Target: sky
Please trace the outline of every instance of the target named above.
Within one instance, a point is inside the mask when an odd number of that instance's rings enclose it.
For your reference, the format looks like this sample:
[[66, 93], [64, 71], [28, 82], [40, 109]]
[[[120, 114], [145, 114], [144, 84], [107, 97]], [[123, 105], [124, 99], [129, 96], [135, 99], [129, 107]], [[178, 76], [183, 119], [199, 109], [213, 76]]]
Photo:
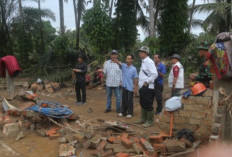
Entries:
[[[65, 1], [64, 4], [64, 15], [65, 25], [66, 29], [70, 29], [74, 30], [75, 28], [75, 22], [74, 15], [73, 2], [74, 1], [70, 0], [66, 3]], [[41, 7], [43, 8], [47, 8], [54, 12], [54, 13], [56, 17], [56, 21], [51, 21], [52, 24], [58, 31], [60, 23], [59, 16], [59, 0], [42, 0]], [[22, 5], [24, 6], [37, 7], [37, 3], [31, 1], [27, 1], [29, 0], [21, 2], [23, 3]], [[196, 13], [193, 18], [198, 19], [204, 20], [206, 18], [207, 14], [203, 13]], [[148, 35], [148, 34], [143, 31], [142, 28], [138, 27], [138, 33], [140, 34], [139, 39], [142, 40]], [[199, 27], [195, 27], [197, 28], [192, 28], [191, 32], [198, 35], [200, 33], [204, 31]], [[200, 4], [204, 3], [204, 0], [196, 0], [196, 4]], [[88, 4], [86, 8], [87, 9], [91, 8], [92, 4]], [[192, 0], [188, 0], [188, 4], [192, 4]], [[145, 10], [144, 12], [148, 17], [148, 12], [147, 14]]]

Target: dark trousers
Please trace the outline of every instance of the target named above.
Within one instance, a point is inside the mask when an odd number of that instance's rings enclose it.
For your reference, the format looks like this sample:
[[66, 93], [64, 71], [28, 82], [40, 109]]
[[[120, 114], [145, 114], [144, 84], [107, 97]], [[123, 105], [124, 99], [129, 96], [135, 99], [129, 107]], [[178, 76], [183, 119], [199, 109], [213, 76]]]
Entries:
[[133, 115], [133, 92], [129, 91], [124, 88], [122, 88], [122, 113], [124, 116], [127, 115]]
[[149, 89], [148, 87], [144, 86], [139, 90], [140, 98], [140, 103], [141, 107], [147, 111], [152, 111], [154, 110], [153, 106], [154, 98], [154, 89]]
[[163, 107], [162, 101], [163, 102], [162, 96], [163, 88], [163, 84], [156, 84], [155, 87], [155, 95], [157, 103], [156, 113], [157, 112], [161, 112]]
[[75, 86], [76, 96], [77, 102], [86, 102], [86, 88], [85, 81], [78, 81], [80, 82], [76, 82]]

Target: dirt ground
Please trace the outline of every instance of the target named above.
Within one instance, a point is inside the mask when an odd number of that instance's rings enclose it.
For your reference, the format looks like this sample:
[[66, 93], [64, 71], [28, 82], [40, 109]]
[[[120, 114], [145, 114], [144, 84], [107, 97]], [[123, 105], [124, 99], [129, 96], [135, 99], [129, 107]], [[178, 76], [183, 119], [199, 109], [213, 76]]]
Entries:
[[[100, 118], [106, 120], [117, 120], [117, 119], [125, 121], [131, 123], [135, 122], [140, 116], [140, 107], [138, 98], [134, 98], [134, 115], [132, 119], [127, 119], [124, 117], [117, 117], [115, 99], [113, 95], [112, 106], [112, 112], [108, 113], [104, 113], [105, 108], [106, 104], [106, 92], [104, 89], [100, 90], [94, 89], [87, 89], [87, 105], [83, 106], [76, 106], [75, 103], [76, 100], [75, 97], [74, 89], [70, 87], [69, 89], [67, 88], [62, 89], [55, 93], [51, 95], [42, 93], [38, 94], [39, 100], [50, 100], [60, 102], [60, 103], [69, 105], [72, 111], [78, 115], [85, 117], [89, 119], [93, 119]], [[59, 141], [56, 139], [53, 140], [46, 137], [42, 137], [38, 136], [34, 131], [27, 130], [26, 136], [18, 142], [15, 141], [15, 137], [13, 138], [0, 138], [0, 142], [2, 142], [9, 147], [14, 151], [24, 157], [53, 157], [58, 156], [59, 145]], [[16, 155], [12, 155], [12, 152], [6, 153], [2, 146], [0, 144], [0, 156], [3, 157], [18, 156]], [[155, 125], [148, 130], [151, 132], [155, 132], [159, 131], [159, 124], [155, 122]], [[68, 90], [73, 92], [73, 94], [65, 97], [60, 95]], [[0, 97], [6, 97], [7, 95], [6, 90], [0, 90]], [[170, 92], [165, 85], [164, 93]], [[90, 108], [94, 111], [91, 113], [88, 112]], [[17, 88], [17, 91], [21, 90], [21, 88]], [[154, 107], [156, 107], [156, 103], [154, 103]], [[84, 154], [84, 156], [89, 156], [87, 155]], [[140, 131], [144, 131], [143, 129]], [[136, 128], [139, 129], [141, 128]]]

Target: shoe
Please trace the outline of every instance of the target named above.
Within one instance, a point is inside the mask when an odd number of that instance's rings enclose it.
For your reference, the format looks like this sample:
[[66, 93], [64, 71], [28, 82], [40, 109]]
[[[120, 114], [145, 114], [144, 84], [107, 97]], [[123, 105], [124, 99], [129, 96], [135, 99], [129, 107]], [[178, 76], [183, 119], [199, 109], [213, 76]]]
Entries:
[[141, 108], [141, 116], [140, 120], [136, 121], [135, 124], [142, 124], [146, 122], [147, 116], [147, 111], [145, 109]]
[[148, 128], [146, 127], [150, 127], [154, 125], [154, 111], [147, 111], [147, 119], [145, 123], [144, 125], [143, 123], [143, 127]]
[[124, 115], [122, 113], [118, 113], [118, 116], [121, 117]]
[[128, 120], [129, 119], [132, 118], [132, 115], [127, 115]]
[[77, 102], [76, 105], [82, 105], [82, 102]]
[[111, 110], [106, 109], [104, 112], [106, 113], [111, 112]]
[[86, 105], [86, 102], [82, 102], [81, 105], [84, 105], [82, 106]]

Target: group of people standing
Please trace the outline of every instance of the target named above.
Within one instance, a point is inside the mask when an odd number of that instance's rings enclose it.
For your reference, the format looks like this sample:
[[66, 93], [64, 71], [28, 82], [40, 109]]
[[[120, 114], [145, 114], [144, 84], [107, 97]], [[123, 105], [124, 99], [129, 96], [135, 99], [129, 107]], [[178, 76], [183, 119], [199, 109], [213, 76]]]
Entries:
[[[133, 66], [134, 56], [130, 54], [126, 55], [125, 63], [120, 62], [118, 59], [118, 53], [116, 50], [112, 50], [110, 54], [110, 59], [104, 63], [103, 72], [106, 78], [106, 91], [107, 95], [106, 108], [105, 113], [111, 112], [111, 98], [114, 91], [116, 98], [116, 111], [120, 117], [125, 116], [128, 118], [133, 118], [133, 96], [138, 94], [139, 91], [139, 96], [141, 108], [141, 118], [135, 123], [139, 124], [143, 124], [144, 127], [149, 127], [153, 125], [154, 121], [154, 115], [162, 112], [162, 96], [164, 80], [164, 76], [166, 73], [166, 69], [165, 65], [161, 62], [160, 55], [156, 54], [154, 56], [154, 61], [149, 57], [150, 51], [147, 46], [142, 46], [139, 50], [139, 55], [142, 61], [140, 71], [138, 76], [137, 70], [135, 66]], [[172, 89], [172, 96], [180, 96], [180, 91], [184, 86], [184, 71], [183, 67], [179, 61], [181, 56], [175, 54], [171, 57], [171, 61], [173, 65], [168, 78], [169, 85]], [[87, 67], [85, 63], [83, 63], [83, 58], [79, 56], [78, 63], [73, 71], [73, 76], [76, 77], [76, 84], [77, 104], [86, 104], [86, 95], [82, 80], [78, 79], [80, 75], [81, 77], [86, 71]], [[153, 107], [154, 97], [156, 97], [157, 104], [156, 113]], [[82, 90], [82, 98], [80, 95], [80, 90]]]

